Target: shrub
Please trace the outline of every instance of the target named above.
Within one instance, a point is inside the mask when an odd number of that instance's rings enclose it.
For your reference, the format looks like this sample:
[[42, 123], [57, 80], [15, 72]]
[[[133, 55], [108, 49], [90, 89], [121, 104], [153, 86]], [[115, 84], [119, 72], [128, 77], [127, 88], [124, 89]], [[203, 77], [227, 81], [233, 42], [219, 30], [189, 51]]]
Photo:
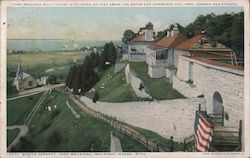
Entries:
[[55, 118], [60, 112], [59, 110], [53, 110], [51, 116], [51, 120]]
[[96, 102], [99, 98], [99, 95], [97, 91], [96, 93], [95, 91], [94, 96], [92, 100], [95, 104]]
[[56, 129], [55, 131], [53, 131], [49, 138], [48, 143], [49, 146], [54, 146], [52, 147], [60, 145], [61, 142], [63, 137], [61, 136], [60, 131], [59, 133]]

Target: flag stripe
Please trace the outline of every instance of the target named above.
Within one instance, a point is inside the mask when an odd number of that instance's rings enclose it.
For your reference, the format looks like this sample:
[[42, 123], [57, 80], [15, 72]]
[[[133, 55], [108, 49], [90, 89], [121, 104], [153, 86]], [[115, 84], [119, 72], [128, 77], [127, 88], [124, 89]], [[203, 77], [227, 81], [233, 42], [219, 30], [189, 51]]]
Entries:
[[202, 112], [196, 111], [194, 126], [195, 138], [195, 147], [196, 151], [205, 152], [203, 151], [208, 151], [210, 146], [210, 142], [212, 141], [213, 127], [211, 123], [206, 120], [201, 113]]
[[199, 114], [200, 116], [201, 121], [205, 124], [207, 128], [212, 128], [212, 125], [206, 120], [205, 120], [201, 114]]
[[198, 135], [199, 142], [204, 146], [208, 148], [209, 148], [209, 142], [210, 144], [209, 140], [205, 139], [198, 130], [197, 136]]
[[204, 138], [209, 140], [211, 137], [212, 136], [205, 133], [204, 132], [201, 128], [201, 126], [199, 126], [197, 131], [201, 132], [201, 133]]
[[[196, 151], [200, 152], [204, 152], [208, 150], [206, 148], [201, 146], [199, 142], [200, 141], [196, 141]], [[195, 136], [196, 140], [200, 140], [199, 139], [197, 135], [196, 133]]]
[[199, 118], [198, 125], [199, 123], [198, 127], [201, 127], [205, 134], [210, 135], [212, 135], [211, 129], [209, 129], [203, 126], [205, 125], [202, 123], [202, 120], [201, 122]]

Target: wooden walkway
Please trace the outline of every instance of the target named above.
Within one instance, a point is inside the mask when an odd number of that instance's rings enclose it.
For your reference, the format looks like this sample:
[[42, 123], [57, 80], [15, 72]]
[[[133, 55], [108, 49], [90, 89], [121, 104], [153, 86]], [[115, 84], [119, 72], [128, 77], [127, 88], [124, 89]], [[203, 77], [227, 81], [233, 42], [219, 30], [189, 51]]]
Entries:
[[167, 149], [162, 147], [157, 143], [156, 143], [149, 139], [145, 136], [134, 129], [128, 126], [123, 124], [116, 120], [110, 118], [104, 115], [89, 108], [84, 104], [76, 97], [73, 95], [69, 95], [69, 96], [73, 102], [77, 105], [85, 112], [91, 116], [97, 119], [101, 120], [107, 124], [111, 126], [121, 132], [145, 146], [149, 151], [156, 152], [165, 152], [169, 150]]

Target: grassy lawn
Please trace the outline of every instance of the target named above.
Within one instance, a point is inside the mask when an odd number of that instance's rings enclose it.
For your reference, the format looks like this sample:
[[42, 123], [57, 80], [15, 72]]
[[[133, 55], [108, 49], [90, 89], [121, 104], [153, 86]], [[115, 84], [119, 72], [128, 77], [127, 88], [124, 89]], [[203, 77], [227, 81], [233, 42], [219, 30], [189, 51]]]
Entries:
[[[22, 69], [26, 72], [30, 74], [35, 77], [40, 77], [45, 75], [47, 76], [51, 74], [58, 75], [65, 75], [67, 74], [70, 67], [70, 66], [74, 64], [73, 61], [77, 63], [82, 63], [86, 54], [86, 53], [79, 52], [75, 51], [77, 52], [45, 52], [35, 53], [31, 52], [19, 53], [14, 53], [16, 54], [9, 53], [7, 56], [7, 76], [9, 77], [13, 77], [15, 76], [17, 64], [21, 61]], [[46, 70], [50, 70], [49, 69], [51, 70], [46, 72]]]
[[15, 86], [12, 85], [16, 72], [17, 65], [21, 60], [21, 65], [24, 72], [31, 74], [36, 79], [41, 77], [44, 76], [54, 75], [61, 78], [65, 78], [68, 72], [70, 67], [74, 64], [73, 61], [77, 64], [83, 63], [84, 57], [88, 54], [77, 51], [71, 52], [73, 51], [67, 52], [68, 51], [64, 52], [43, 52], [37, 53], [33, 52], [17, 53], [8, 53], [7, 56], [7, 80], [8, 98], [11, 97], [15, 96], [16, 94]]
[[[95, 151], [110, 151], [110, 131], [113, 131], [113, 134], [119, 138], [122, 144], [123, 151], [147, 151], [144, 146], [131, 139], [125, 135], [117, 131], [113, 128], [101, 121], [91, 117], [85, 113], [81, 111], [81, 109], [68, 99], [66, 95], [59, 92], [54, 91], [46, 98], [44, 103], [40, 106], [36, 114], [33, 118], [30, 125], [30, 131], [23, 142], [19, 143], [13, 151], [91, 151], [91, 147]], [[75, 118], [71, 111], [66, 105], [66, 100], [69, 100], [70, 104], [79, 115], [80, 113], [80, 119]], [[52, 111], [45, 110], [48, 106], [52, 107]], [[55, 110], [54, 105], [57, 105]]]
[[9, 145], [16, 137], [20, 131], [17, 127], [16, 129], [11, 130], [7, 130], [7, 144]]
[[32, 96], [28, 96], [26, 97], [13, 100], [7, 101], [7, 125], [9, 126], [13, 125], [17, 125], [24, 124], [24, 122], [27, 117], [29, 113], [40, 98], [42, 94], [43, 93], [40, 93]]
[[[132, 88], [131, 85], [127, 85], [126, 82], [125, 76], [124, 69], [123, 69], [119, 72], [116, 74], [114, 74], [114, 66], [111, 66], [110, 68], [103, 72], [98, 72], [99, 77], [101, 78], [99, 82], [94, 86], [94, 89], [98, 92], [100, 101], [113, 102], [119, 102], [136, 101], [139, 99], [138, 98]], [[90, 98], [94, 97], [93, 96], [93, 92], [91, 93], [86, 93], [86, 96]]]
[[135, 72], [138, 77], [142, 80], [146, 88], [146, 90], [153, 98], [158, 100], [173, 99], [184, 98], [184, 96], [174, 89], [173, 89], [171, 85], [165, 77], [154, 79], [156, 78], [150, 78], [147, 72], [147, 70], [148, 68], [146, 63], [144, 62], [131, 62], [130, 65], [131, 70]]

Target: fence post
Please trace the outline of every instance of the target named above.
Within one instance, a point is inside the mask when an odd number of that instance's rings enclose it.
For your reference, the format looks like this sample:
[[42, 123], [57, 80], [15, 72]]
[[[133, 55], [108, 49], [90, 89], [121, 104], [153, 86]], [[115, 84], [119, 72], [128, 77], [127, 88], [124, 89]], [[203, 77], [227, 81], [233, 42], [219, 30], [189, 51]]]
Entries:
[[186, 138], [184, 141], [184, 151], [186, 151]]
[[148, 139], [146, 137], [146, 143], [148, 149]]
[[239, 125], [239, 143], [241, 143], [242, 131], [242, 120], [240, 120]]
[[201, 111], [201, 104], [199, 104], [199, 111]]
[[156, 143], [157, 147], [157, 151], [159, 152], [159, 145], [157, 144]]
[[224, 107], [222, 107], [222, 126], [224, 126]]

